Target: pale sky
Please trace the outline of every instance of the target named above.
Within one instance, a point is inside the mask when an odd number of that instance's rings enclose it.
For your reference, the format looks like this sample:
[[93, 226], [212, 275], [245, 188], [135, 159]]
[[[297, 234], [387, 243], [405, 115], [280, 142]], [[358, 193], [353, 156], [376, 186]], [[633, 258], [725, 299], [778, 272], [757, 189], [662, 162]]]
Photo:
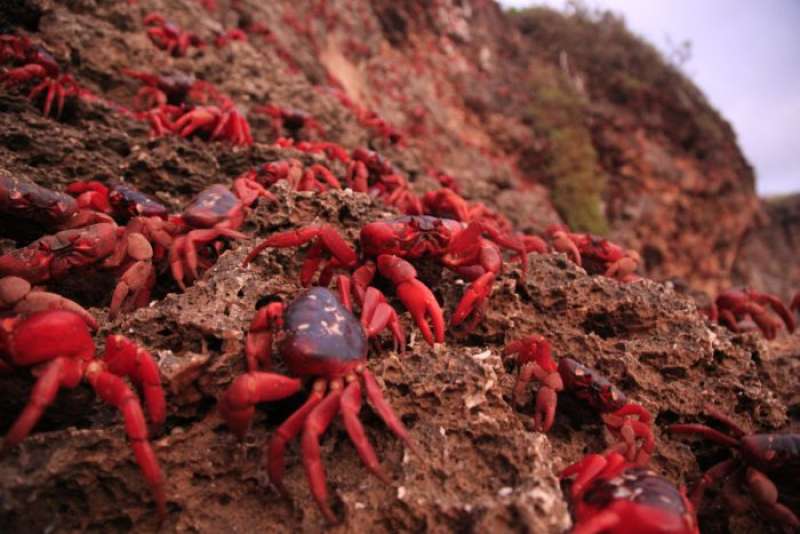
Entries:
[[[676, 44], [686, 40], [691, 41], [691, 58], [683, 67], [684, 72], [702, 89], [708, 99], [733, 126], [744, 154], [756, 170], [758, 193], [766, 195], [800, 191], [800, 0], [588, 0], [582, 3], [591, 8], [607, 9], [622, 15], [631, 31], [645, 38], [666, 54], [670, 49], [669, 42]], [[530, 5], [545, 5], [561, 10], [566, 0], [499, 0], [505, 7], [522, 7]]]

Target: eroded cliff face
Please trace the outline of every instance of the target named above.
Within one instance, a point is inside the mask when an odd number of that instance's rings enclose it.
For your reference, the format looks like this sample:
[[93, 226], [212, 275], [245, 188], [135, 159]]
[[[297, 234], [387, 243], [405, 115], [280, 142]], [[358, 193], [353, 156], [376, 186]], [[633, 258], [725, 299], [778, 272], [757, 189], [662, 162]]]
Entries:
[[798, 261], [798, 246], [800, 246], [800, 195], [789, 195], [765, 200], [756, 222], [743, 239], [734, 264], [733, 280], [736, 284], [752, 286], [772, 293], [788, 300], [795, 294], [800, 286], [800, 261]]
[[[644, 254], [644, 271], [660, 279], [679, 277], [706, 291], [727, 285], [733, 260], [771, 240], [752, 229], [744, 247], [739, 246], [757, 211], [752, 174], [726, 125], [687, 82], [621, 31], [615, 20], [566, 19], [549, 11], [510, 17], [491, 2], [238, 2], [211, 12], [188, 0], [141, 0], [137, 3], [85, 0], [65, 2], [11, 2], [0, 24], [43, 45], [97, 99], [69, 100], [60, 121], [46, 117], [17, 90], [0, 91], [0, 171], [58, 189], [78, 179], [122, 179], [179, 211], [206, 185], [224, 183], [259, 164], [290, 158], [327, 165], [340, 177], [346, 166], [323, 156], [274, 145], [279, 132], [255, 108], [269, 103], [309, 113], [324, 132], [301, 131], [297, 137], [377, 149], [419, 193], [439, 187], [435, 170], [454, 176], [465, 197], [499, 209], [522, 231], [539, 232], [558, 221], [609, 235]], [[340, 532], [421, 531], [562, 532], [570, 522], [557, 474], [563, 467], [609, 444], [599, 417], [566, 396], [551, 434], [533, 432], [532, 398], [519, 410], [510, 400], [515, 368], [500, 357], [505, 342], [535, 332], [550, 337], [557, 357], [569, 355], [595, 367], [656, 416], [654, 468], [675, 481], [691, 482], [724, 454], [712, 445], [673, 440], [660, 427], [678, 421], [701, 421], [703, 404], [710, 401], [755, 431], [796, 429], [798, 334], [767, 343], [756, 334], [733, 335], [705, 321], [691, 301], [665, 285], [648, 280], [628, 285], [588, 275], [561, 255], [532, 255], [526, 273], [510, 261], [497, 282], [482, 322], [466, 337], [450, 331], [444, 345], [428, 347], [388, 284], [384, 289], [412, 337], [407, 353], [397, 354], [385, 335], [372, 346], [369, 365], [419, 445], [420, 455], [409, 454], [366, 406], [362, 412], [367, 433], [393, 483], [387, 486], [367, 476], [339, 421], [327, 432], [322, 452]], [[91, 307], [103, 326], [97, 336], [122, 331], [155, 354], [162, 372], [168, 400], [168, 423], [152, 440], [167, 478], [169, 513], [163, 531], [315, 532], [325, 526], [307, 489], [297, 446], [289, 448], [286, 484], [292, 500], [283, 499], [268, 485], [263, 469], [262, 446], [305, 395], [259, 409], [250, 437], [238, 444], [216, 413], [216, 399], [244, 368], [243, 337], [257, 304], [274, 297], [289, 301], [299, 292], [300, 254], [293, 250], [268, 250], [249, 268], [240, 265], [259, 238], [325, 220], [355, 243], [361, 225], [397, 213], [371, 196], [351, 192], [297, 193], [278, 183], [276, 204], [259, 202], [241, 229], [253, 238], [231, 243], [199, 281], [182, 293], [166, 273], [160, 274], [151, 305], [111, 321], [106, 316], [113, 275], [88, 272], [48, 286]], [[158, 525], [149, 493], [132, 459], [118, 415], [83, 386], [61, 394], [28, 440], [0, 460], [0, 527], [5, 531], [152, 531]], [[121, 109], [131, 107], [140, 83], [121, 74], [122, 68], [168, 73], [182, 70], [214, 85], [248, 117], [256, 141], [251, 148], [172, 136], [151, 138], [149, 123], [135, 120]], [[155, 10], [208, 43], [173, 58], [148, 40], [142, 18]], [[705, 532], [748, 532], [768, 528], [756, 513], [722, 514], [723, 500], [712, 491], [700, 518]], [[33, 380], [25, 370], [0, 379], [0, 430], [4, 432], [24, 405]], [[464, 291], [464, 282], [432, 261], [418, 268], [449, 316]], [[219, 32], [237, 25], [248, 29], [247, 39], [219, 48], [211, 44]], [[0, 244], [5, 251], [24, 239], [3, 224]], [[382, 127], [401, 132], [406, 141], [393, 144]], [[761, 268], [740, 275], [752, 281]]]

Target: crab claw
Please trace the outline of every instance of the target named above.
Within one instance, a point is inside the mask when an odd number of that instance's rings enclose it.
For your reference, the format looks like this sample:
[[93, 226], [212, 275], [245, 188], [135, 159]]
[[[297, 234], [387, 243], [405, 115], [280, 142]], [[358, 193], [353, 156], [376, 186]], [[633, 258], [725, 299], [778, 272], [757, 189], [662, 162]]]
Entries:
[[[451, 318], [451, 325], [456, 326], [462, 322], [474, 311], [480, 308], [490, 294], [495, 277], [495, 273], [491, 272], [487, 272], [481, 276], [470, 285], [458, 305]], [[475, 323], [481, 314], [479, 312], [476, 317]], [[470, 330], [475, 325], [471, 324]]]
[[[612, 448], [625, 455], [628, 460], [639, 465], [646, 465], [655, 447], [655, 443], [651, 428], [652, 416], [645, 408], [638, 404], [630, 403], [609, 414], [603, 414], [602, 418], [610, 432], [622, 438], [621, 442]], [[642, 445], [637, 451], [636, 439], [641, 439]]]
[[289, 397], [300, 390], [301, 384], [300, 380], [287, 377], [273, 373], [261, 372], [256, 371], [247, 373], [239, 376], [226, 391], [219, 405], [220, 412], [231, 430], [239, 439], [243, 439], [248, 430], [255, 411], [256, 404], [263, 402], [278, 400]]
[[181, 137], [187, 137], [191, 135], [196, 131], [201, 130], [209, 130], [216, 126], [221, 114], [219, 109], [213, 106], [205, 106], [203, 107], [198, 107], [180, 117], [175, 123], [175, 127]]
[[388, 327], [391, 331], [393, 335], [395, 343], [395, 348], [399, 348], [400, 353], [405, 350], [405, 335], [402, 326], [399, 321], [396, 311], [388, 303], [384, 295], [377, 289], [373, 287], [369, 287], [366, 291], [362, 308], [361, 322], [368, 338], [375, 336]]
[[556, 251], [567, 254], [578, 266], [582, 265], [581, 260], [581, 256], [577, 246], [569, 237], [567, 233], [563, 231], [557, 230], [552, 233], [553, 246]]
[[7, 309], [13, 310], [15, 314], [26, 315], [41, 311], [52, 310], [67, 310], [77, 313], [92, 330], [96, 330], [98, 325], [94, 317], [85, 309], [73, 301], [59, 295], [50, 292], [34, 290], [29, 282], [16, 276], [0, 277], [0, 310]]
[[[392, 281], [396, 287], [398, 296], [409, 311], [422, 332], [425, 339], [429, 344], [440, 343], [444, 342], [444, 332], [445, 324], [442, 311], [435, 297], [429, 288], [416, 278], [416, 271], [411, 264], [395, 255], [380, 255], [377, 259], [378, 270], [384, 276]], [[426, 315], [429, 315], [433, 326], [433, 333], [426, 320]]]

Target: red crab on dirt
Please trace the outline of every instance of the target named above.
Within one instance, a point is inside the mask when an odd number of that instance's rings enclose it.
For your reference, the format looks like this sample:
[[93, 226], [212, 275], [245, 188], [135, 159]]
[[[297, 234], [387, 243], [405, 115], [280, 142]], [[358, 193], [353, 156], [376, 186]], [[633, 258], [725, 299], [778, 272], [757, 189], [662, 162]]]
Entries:
[[730, 289], [720, 294], [710, 308], [708, 314], [710, 319], [724, 325], [730, 330], [737, 333], [743, 331], [738, 322], [748, 315], [752, 319], [767, 339], [774, 339], [781, 326], [781, 322], [769, 313], [766, 306], [770, 307], [781, 319], [790, 333], [794, 332], [795, 324], [793, 315], [778, 298], [769, 294], [757, 292], [751, 289]]
[[[200, 262], [197, 247], [214, 242], [221, 237], [240, 239], [248, 237], [237, 230], [242, 225], [248, 209], [261, 197], [271, 200], [275, 200], [274, 196], [256, 182], [248, 179], [241, 178], [234, 180], [233, 191], [220, 184], [212, 185], [200, 192], [179, 216], [170, 216], [168, 223], [179, 230], [169, 229], [177, 234], [169, 249], [169, 262], [174, 279], [183, 290], [186, 283], [197, 279]], [[159, 231], [163, 228], [161, 220], [151, 218], [143, 223], [152, 226], [153, 231]]]
[[106, 214], [123, 223], [135, 217], [155, 217], [166, 218], [169, 213], [169, 209], [154, 198], [119, 180], [113, 180], [106, 185], [98, 181], [77, 181], [68, 185], [66, 191], [76, 198], [79, 208]]
[[72, 96], [88, 96], [87, 92], [79, 87], [71, 75], [61, 73], [59, 65], [53, 57], [41, 47], [32, 45], [27, 38], [10, 35], [0, 35], [0, 63], [13, 62], [16, 67], [0, 72], [0, 79], [6, 88], [31, 82], [37, 82], [30, 91], [28, 99], [32, 101], [44, 93], [43, 115], [48, 116], [55, 101], [56, 118], [61, 116], [66, 98]]
[[127, 233], [112, 222], [96, 224], [62, 231], [42, 237], [24, 247], [18, 248], [0, 256], [0, 276], [12, 275], [23, 278], [34, 285], [63, 278], [74, 270], [93, 265], [101, 269], [114, 269], [120, 273], [110, 306], [110, 314], [113, 318], [119, 310], [139, 307], [147, 303], [150, 291], [145, 289], [152, 285], [153, 273], [152, 263], [153, 249], [147, 239], [140, 233]]
[[300, 391], [302, 380], [264, 371], [271, 367], [271, 354], [274, 330], [285, 330], [280, 350], [292, 376], [313, 379], [309, 398], [299, 409], [281, 424], [270, 441], [267, 454], [269, 478], [283, 494], [284, 453], [286, 445], [302, 430], [301, 453], [311, 492], [326, 520], [335, 524], [336, 518], [328, 503], [324, 468], [321, 462], [319, 440], [336, 415], [340, 413], [346, 430], [360, 457], [368, 469], [381, 480], [388, 483], [375, 452], [358, 417], [362, 400], [362, 382], [373, 408], [391, 431], [409, 447], [414, 448], [407, 430], [385, 399], [378, 383], [366, 366], [367, 337], [360, 323], [333, 293], [325, 288], [316, 287], [305, 291], [284, 309], [281, 303], [272, 303], [258, 311], [250, 327], [247, 340], [248, 372], [235, 380], [225, 393], [220, 404], [220, 411], [231, 430], [241, 439], [247, 433], [257, 404], [289, 397]]
[[49, 230], [73, 228], [101, 222], [111, 222], [111, 218], [106, 215], [96, 213], [94, 210], [83, 210], [70, 195], [41, 186], [29, 180], [11, 176], [0, 172], [0, 215], [8, 216], [18, 223], [20, 219], [38, 224]]
[[570, 534], [700, 534], [694, 508], [682, 487], [679, 491], [671, 482], [648, 469], [626, 462], [623, 456], [614, 451], [604, 455], [590, 454], [564, 470], [562, 478], [575, 477], [570, 488], [571, 507], [576, 521]]
[[[629, 460], [643, 466], [647, 463], [655, 445], [651, 427], [652, 416], [643, 406], [628, 401], [625, 395], [600, 373], [570, 358], [561, 358], [557, 365], [553, 359], [549, 341], [541, 336], [531, 335], [505, 345], [504, 356], [516, 355], [516, 361], [520, 366], [513, 392], [514, 401], [519, 403], [519, 399], [528, 383], [535, 379], [542, 383], [537, 394], [535, 413], [535, 424], [538, 431], [547, 432], [553, 425], [557, 404], [557, 394], [562, 391], [570, 392], [600, 413], [607, 429], [620, 441], [609, 449], [624, 453]], [[643, 442], [637, 451], [637, 443], [639, 439]]]
[[[119, 271], [119, 280], [111, 300], [110, 315], [147, 304], [155, 278], [154, 260], [160, 260], [169, 250], [169, 262], [174, 278], [181, 288], [198, 277], [198, 266], [210, 264], [197, 252], [200, 247], [214, 243], [221, 237], [240, 239], [247, 236], [237, 231], [243, 222], [246, 211], [259, 197], [275, 198], [255, 181], [236, 179], [232, 191], [218, 183], [200, 192], [180, 215], [171, 215], [165, 220], [165, 208], [156, 201], [125, 184], [112, 183], [110, 189], [96, 182], [81, 182], [74, 184], [73, 189], [79, 200], [24, 181], [0, 181], [0, 212], [14, 214], [25, 213], [44, 221], [73, 220], [75, 212], [103, 218], [105, 222], [73, 228], [42, 237], [26, 246], [0, 256], [0, 275], [16, 275], [36, 284], [62, 278], [73, 270], [91, 266]], [[111, 217], [105, 211], [124, 220], [135, 214], [125, 227], [118, 227]], [[77, 211], [80, 204], [88, 209]], [[7, 189], [2, 188], [4, 183], [13, 187]]]
[[161, 519], [166, 516], [166, 502], [163, 477], [156, 457], [148, 440], [148, 429], [139, 399], [122, 378], [127, 377], [142, 390], [150, 419], [157, 426], [165, 421], [166, 409], [158, 367], [149, 353], [125, 337], [117, 335], [109, 335], [106, 340], [106, 349], [102, 358], [96, 358], [93, 340], [84, 316], [67, 310], [47, 310], [0, 319], [0, 371], [8, 372], [21, 367], [36, 367], [37, 380], [28, 403], [4, 438], [0, 451], [5, 451], [15, 446], [27, 437], [45, 410], [55, 399], [61, 388], [75, 388], [84, 378], [103, 401], [116, 407], [123, 415], [126, 431], [137, 462], [151, 490]]
[[608, 277], [616, 279], [622, 282], [632, 282], [641, 279], [635, 272], [641, 262], [639, 254], [635, 251], [625, 249], [606, 239], [586, 233], [572, 233], [565, 227], [561, 225], [554, 225], [547, 229], [554, 248], [559, 252], [566, 253], [577, 265], [582, 266], [591, 274], [597, 274], [601, 273]]
[[291, 189], [295, 191], [313, 191], [322, 192], [331, 189], [341, 189], [341, 183], [330, 170], [322, 164], [316, 163], [307, 168], [297, 159], [275, 161], [263, 164], [256, 168], [245, 172], [240, 178], [253, 180], [265, 186], [270, 186], [280, 181], [287, 181]]
[[782, 478], [795, 487], [800, 473], [800, 434], [794, 433], [753, 434], [747, 432], [729, 417], [711, 405], [707, 405], [704, 410], [707, 415], [726, 426], [730, 433], [726, 434], [702, 424], [674, 424], [668, 427], [669, 432], [699, 435], [714, 442], [739, 451], [738, 457], [726, 459], [706, 471], [691, 492], [691, 501], [699, 508], [706, 489], [718, 482], [724, 481], [723, 494], [731, 507], [738, 512], [746, 511], [751, 505], [742, 491], [743, 486], [747, 488], [752, 501], [763, 516], [779, 524], [788, 531], [795, 532], [800, 528], [800, 517], [788, 507], [778, 501], [779, 490], [769, 477]]
[[184, 31], [173, 23], [168, 21], [160, 13], [149, 13], [143, 20], [144, 24], [149, 27], [147, 31], [148, 36], [155, 46], [166, 51], [174, 57], [180, 57], [185, 56], [190, 47], [200, 47], [204, 46], [203, 41], [198, 37], [192, 33]]
[[198, 106], [189, 109], [174, 122], [174, 129], [182, 138], [197, 134], [201, 134], [211, 141], [220, 140], [227, 140], [235, 146], [249, 146], [253, 144], [253, 140], [248, 122], [231, 101], [224, 98], [220, 106], [211, 105], [205, 106]]
[[[452, 189], [447, 187], [434, 191], [427, 192], [422, 198], [422, 210], [425, 214], [439, 217], [452, 218], [464, 223], [475, 221], [492, 226], [504, 233], [510, 234], [514, 232], [512, 223], [504, 216], [479, 202], [469, 202]], [[522, 241], [529, 252], [546, 253], [549, 249], [546, 242], [537, 236], [521, 234], [514, 235]]]
[[[367, 224], [361, 229], [360, 238], [361, 252], [365, 260], [360, 263], [354, 250], [331, 225], [314, 225], [272, 235], [254, 248], [244, 261], [245, 265], [254, 259], [263, 249], [270, 247], [294, 247], [313, 242], [301, 270], [301, 284], [309, 286], [326, 253], [330, 256], [319, 278], [320, 285], [327, 285], [335, 268], [343, 268], [353, 271], [352, 279], [357, 298], [362, 302], [376, 271], [393, 282], [400, 299], [409, 311], [429, 344], [444, 342], [445, 325], [442, 311], [431, 290], [416, 277], [416, 268], [405, 259], [435, 258], [443, 265], [472, 281], [452, 315], [451, 325], [458, 325], [473, 314], [473, 319], [466, 329], [472, 329], [481, 315], [481, 310], [491, 291], [493, 282], [502, 269], [501, 246], [516, 251], [526, 268], [526, 249], [522, 243], [501, 234], [491, 227], [476, 223], [464, 224], [456, 221], [426, 216], [403, 216]], [[433, 332], [425, 319], [430, 316]]]

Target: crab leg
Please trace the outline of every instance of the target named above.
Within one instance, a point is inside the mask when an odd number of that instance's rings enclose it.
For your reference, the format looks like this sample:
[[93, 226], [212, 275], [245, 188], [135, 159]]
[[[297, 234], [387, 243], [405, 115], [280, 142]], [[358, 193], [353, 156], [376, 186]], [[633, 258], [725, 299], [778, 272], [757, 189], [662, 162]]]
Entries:
[[689, 424], [674, 424], [669, 426], [668, 429], [671, 432], [690, 434], [698, 434], [719, 444], [734, 448], [739, 448], [739, 440], [738, 440], [709, 427], [705, 425], [691, 423]]
[[365, 295], [362, 311], [361, 322], [368, 338], [372, 337], [378, 334], [388, 326], [392, 332], [395, 343], [395, 348], [399, 347], [400, 352], [405, 351], [405, 335], [402, 326], [399, 321], [396, 311], [387, 303], [383, 294], [377, 289], [373, 287], [369, 287]]
[[728, 459], [717, 464], [706, 471], [691, 491], [689, 499], [696, 508], [700, 506], [706, 489], [714, 484], [719, 480], [725, 479], [736, 470], [737, 462], [735, 459]]
[[61, 357], [52, 360], [46, 367], [44, 371], [39, 377], [33, 389], [28, 403], [8, 432], [0, 446], [0, 454], [13, 447], [25, 439], [41, 417], [46, 408], [52, 403], [61, 387], [75, 387], [80, 380], [81, 374], [80, 362], [73, 358]]
[[327, 492], [325, 471], [321, 460], [319, 440], [340, 409], [341, 385], [340, 381], [333, 381], [328, 395], [310, 413], [306, 419], [301, 440], [302, 457], [311, 492], [322, 513], [330, 523], [336, 523], [336, 519], [327, 502]]
[[517, 360], [521, 365], [517, 381], [514, 387], [514, 398], [517, 403], [526, 384], [534, 378], [542, 384], [537, 394], [535, 413], [535, 427], [542, 432], [548, 432], [553, 423], [557, 404], [557, 394], [564, 389], [564, 382], [552, 357], [549, 342], [539, 335], [530, 335], [524, 338], [509, 343], [504, 350], [504, 355], [517, 355]]
[[273, 336], [273, 331], [283, 329], [283, 304], [279, 302], [273, 302], [259, 309], [251, 322], [247, 336], [245, 349], [248, 365], [248, 371], [268, 370], [271, 366], [271, 355]]
[[384, 397], [381, 389], [376, 380], [370, 371], [364, 369], [361, 373], [366, 389], [368, 399], [375, 410], [387, 426], [398, 438], [402, 440], [409, 449], [415, 451], [416, 447], [404, 425]]
[[309, 414], [323, 399], [326, 387], [325, 380], [316, 380], [313, 386], [311, 394], [304, 404], [280, 425], [271, 439], [268, 446], [267, 457], [268, 464], [267, 469], [270, 480], [282, 495], [287, 495], [286, 490], [282, 483], [285, 463], [284, 458], [285, 447], [301, 430]]
[[255, 405], [262, 402], [278, 400], [291, 396], [300, 390], [301, 384], [300, 380], [287, 377], [273, 373], [259, 372], [248, 372], [238, 377], [226, 391], [219, 406], [220, 412], [227, 424], [239, 439], [243, 439], [249, 427], [255, 411]]
[[355, 252], [331, 225], [318, 226], [314, 225], [295, 230], [274, 234], [263, 241], [254, 248], [243, 261], [243, 265], [250, 263], [260, 252], [269, 247], [283, 248], [299, 246], [318, 238], [325, 249], [329, 251], [343, 267], [354, 267], [357, 263], [357, 257]]
[[793, 333], [796, 327], [794, 318], [790, 312], [780, 299], [769, 294], [757, 293], [751, 293], [753, 299], [760, 304], [765, 305], [769, 305], [781, 318], [786, 326], [787, 330], [791, 333]]
[[765, 474], [758, 470], [751, 467], [747, 469], [745, 477], [753, 497], [760, 511], [770, 518], [793, 529], [800, 527], [800, 519], [786, 506], [778, 502], [778, 491], [775, 485]]
[[212, 241], [219, 237], [228, 237], [234, 239], [248, 239], [247, 235], [232, 229], [223, 227], [218, 225], [213, 228], [202, 230], [192, 230], [182, 238], [184, 247], [183, 250], [190, 273], [194, 279], [198, 279], [197, 268], [198, 264], [197, 251], [197, 244], [204, 244]]
[[389, 478], [381, 469], [379, 461], [375, 452], [367, 437], [363, 427], [358, 417], [361, 407], [361, 388], [358, 380], [354, 379], [347, 385], [342, 394], [340, 406], [341, 410], [341, 416], [350, 439], [366, 467], [378, 478], [385, 483], [389, 484]]
[[136, 309], [145, 306], [149, 301], [151, 289], [155, 281], [155, 273], [151, 261], [137, 261], [130, 266], [120, 278], [113, 292], [109, 310], [109, 318], [113, 320], [121, 309]]
[[568, 467], [561, 473], [560, 478], [565, 478], [573, 475], [577, 475], [570, 489], [570, 493], [574, 497], [582, 493], [586, 487], [591, 481], [600, 476], [607, 477], [612, 477], [625, 465], [625, 461], [624, 457], [617, 453], [611, 453], [606, 455], [592, 454], [586, 455], [581, 461]]
[[166, 405], [158, 366], [149, 352], [139, 347], [132, 341], [122, 335], [109, 335], [106, 339], [106, 351], [103, 358], [110, 372], [119, 376], [127, 376], [138, 386], [142, 389], [150, 418], [155, 424], [159, 425], [163, 423], [166, 417]]
[[99, 369], [100, 365], [96, 362], [92, 362], [87, 371], [87, 378], [93, 388], [104, 401], [116, 407], [122, 414], [125, 421], [125, 428], [137, 462], [153, 494], [158, 510], [159, 516], [163, 519], [166, 515], [166, 499], [164, 491], [164, 480], [156, 457], [148, 440], [148, 431], [140, 403], [138, 398], [121, 378], [111, 373]]
[[[630, 403], [610, 414], [603, 414], [602, 418], [611, 432], [622, 437], [623, 441], [620, 449], [626, 453], [628, 460], [641, 465], [646, 465], [655, 446], [654, 438], [650, 426], [652, 416], [645, 408], [637, 404]], [[641, 438], [643, 442], [640, 451], [636, 450], [636, 438]], [[638, 420], [628, 418], [628, 416], [637, 416]]]

